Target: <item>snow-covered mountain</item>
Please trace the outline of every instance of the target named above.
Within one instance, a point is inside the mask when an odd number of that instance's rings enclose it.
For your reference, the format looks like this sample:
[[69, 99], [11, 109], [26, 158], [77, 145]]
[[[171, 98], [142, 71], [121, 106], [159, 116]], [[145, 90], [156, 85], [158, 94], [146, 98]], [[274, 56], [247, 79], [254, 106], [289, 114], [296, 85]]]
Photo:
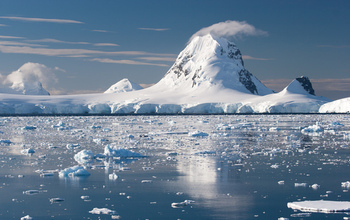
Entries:
[[[137, 90], [137, 86], [125, 79], [114, 85], [104, 93], [96, 94], [53, 96], [29, 96], [5, 94], [0, 94], [0, 114], [26, 114], [30, 113], [49, 114], [59, 114], [116, 113], [120, 114], [165, 113], [175, 114], [182, 113], [299, 113], [317, 113], [320, 109], [327, 109], [326, 107], [331, 100], [323, 97], [316, 96], [310, 81], [307, 77], [301, 77], [294, 80], [284, 89], [280, 92], [276, 93], [264, 85], [245, 68], [240, 51], [233, 43], [223, 38], [213, 37], [211, 34], [194, 38], [179, 55], [174, 64], [158, 83], [149, 88]], [[349, 103], [350, 99], [344, 99], [344, 102]]]
[[230, 89], [249, 94], [264, 95], [273, 93], [273, 90], [269, 89], [247, 70], [245, 70], [241, 52], [235, 44], [223, 38], [215, 37], [209, 34], [208, 35], [195, 37], [179, 55], [173, 65], [163, 78], [154, 86], [157, 88], [165, 88], [173, 90], [184, 90], [192, 94], [196, 91], [202, 91], [215, 87], [219, 89]]
[[125, 78], [114, 84], [108, 89], [103, 93], [118, 93], [134, 91], [144, 89], [141, 86], [135, 83], [130, 81], [126, 78]]

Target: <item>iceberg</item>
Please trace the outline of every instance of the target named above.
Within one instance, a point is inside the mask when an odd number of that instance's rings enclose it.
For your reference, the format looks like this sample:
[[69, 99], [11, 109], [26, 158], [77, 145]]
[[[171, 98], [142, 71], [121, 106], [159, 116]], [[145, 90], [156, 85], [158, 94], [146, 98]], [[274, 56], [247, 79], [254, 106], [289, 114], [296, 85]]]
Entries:
[[59, 172], [59, 177], [72, 177], [85, 176], [89, 176], [90, 174], [89, 172], [84, 169], [84, 167], [80, 166], [72, 166], [74, 167], [67, 168]]
[[299, 210], [304, 212], [325, 213], [346, 212], [350, 211], [350, 202], [344, 201], [332, 201], [318, 200], [314, 200], [316, 201], [311, 201], [291, 202], [287, 203], [287, 207], [295, 210]]

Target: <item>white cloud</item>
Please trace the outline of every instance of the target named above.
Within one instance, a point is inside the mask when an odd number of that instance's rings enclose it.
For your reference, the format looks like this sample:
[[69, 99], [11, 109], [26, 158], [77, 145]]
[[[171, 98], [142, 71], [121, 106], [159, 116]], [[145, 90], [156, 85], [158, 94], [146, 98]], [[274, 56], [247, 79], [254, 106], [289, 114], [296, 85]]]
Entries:
[[137, 29], [143, 30], [158, 31], [166, 31], [171, 29], [168, 28], [139, 28]]
[[43, 45], [36, 44], [32, 44], [20, 42], [12, 41], [0, 41], [0, 45], [11, 46], [27, 46], [38, 47], [42, 47]]
[[12, 36], [8, 36], [0, 35], [0, 38], [3, 39], [25, 39], [22, 37]]
[[83, 22], [78, 21], [74, 20], [62, 19], [55, 19], [37, 18], [20, 17], [8, 16], [0, 16], [0, 18], [4, 19], [15, 20], [22, 21], [39, 22], [59, 23], [70, 23], [79, 24], [83, 24]]
[[176, 58], [177, 57], [139, 57], [138, 59], [150, 61], [165, 61], [174, 62]]
[[190, 37], [190, 42], [194, 37], [199, 36], [203, 36], [209, 34], [216, 35], [214, 36], [221, 37], [233, 37], [245, 35], [251, 36], [262, 35], [267, 35], [267, 32], [257, 29], [253, 26], [244, 21], [234, 21], [228, 20], [228, 21], [217, 23], [212, 25], [208, 27], [203, 28]]
[[152, 53], [141, 51], [115, 51], [109, 52], [96, 50], [80, 49], [64, 49], [42, 48], [36, 48], [24, 46], [12, 46], [0, 45], [0, 52], [5, 53], [28, 54], [42, 55], [49, 56], [83, 56], [95, 54], [96, 55], [107, 55], [111, 56], [118, 55], [141, 56], [172, 56], [175, 54], [162, 54]]
[[25, 40], [28, 42], [35, 42], [50, 43], [56, 43], [71, 44], [82, 44], [86, 45], [91, 43], [85, 42], [72, 42], [59, 40], [55, 39], [45, 38], [46, 39], [30, 40]]
[[43, 85], [47, 86], [51, 85], [57, 82], [57, 79], [54, 73], [54, 69], [49, 68], [42, 64], [28, 62], [21, 66], [18, 70], [14, 71], [3, 79], [3, 84], [9, 84], [26, 83], [30, 83], [40, 81]]
[[95, 59], [91, 59], [91, 61], [95, 61], [103, 63], [109, 63], [120, 64], [137, 65], [148, 65], [155, 66], [168, 67], [168, 65], [162, 64], [148, 63], [135, 61], [133, 60], [117, 60], [106, 58], [93, 58]]
[[243, 60], [262, 60], [263, 61], [270, 60], [272, 59], [264, 58], [258, 58], [247, 55], [244, 55], [242, 56]]
[[110, 43], [97, 43], [92, 45], [96, 46], [120, 46], [118, 44]]
[[94, 32], [107, 33], [111, 31], [103, 30], [91, 30]]
[[0, 24], [0, 27], [4, 27], [8, 25], [2, 24]]

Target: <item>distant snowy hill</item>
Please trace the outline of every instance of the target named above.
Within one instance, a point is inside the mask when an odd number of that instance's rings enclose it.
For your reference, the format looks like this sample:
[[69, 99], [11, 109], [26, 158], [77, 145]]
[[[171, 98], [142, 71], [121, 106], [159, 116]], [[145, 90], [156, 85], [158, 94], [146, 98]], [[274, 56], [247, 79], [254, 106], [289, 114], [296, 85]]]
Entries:
[[138, 90], [144, 89], [141, 86], [128, 80], [128, 79], [125, 78], [121, 80], [113, 85], [107, 90], [103, 93], [117, 93], [128, 92]]
[[322, 113], [350, 113], [350, 97], [346, 98], [345, 98], [333, 101], [325, 104], [320, 107], [319, 112]]
[[[194, 113], [198, 114], [209, 113], [308, 113], [345, 111], [350, 107], [350, 98], [332, 102], [327, 98], [316, 96], [310, 80], [306, 77], [300, 77], [295, 79], [284, 89], [280, 92], [276, 93], [264, 85], [245, 68], [240, 51], [233, 43], [223, 38], [214, 37], [210, 35], [205, 35], [194, 38], [179, 55], [174, 64], [158, 83], [146, 89], [142, 89], [128, 80], [124, 79], [110, 87], [105, 93], [97, 94], [50, 96], [31, 96], [4, 94], [0, 94], [0, 114], [90, 114], [94, 113], [113, 114], [155, 114], [159, 113], [176, 114]], [[346, 106], [339, 109], [339, 105]]]

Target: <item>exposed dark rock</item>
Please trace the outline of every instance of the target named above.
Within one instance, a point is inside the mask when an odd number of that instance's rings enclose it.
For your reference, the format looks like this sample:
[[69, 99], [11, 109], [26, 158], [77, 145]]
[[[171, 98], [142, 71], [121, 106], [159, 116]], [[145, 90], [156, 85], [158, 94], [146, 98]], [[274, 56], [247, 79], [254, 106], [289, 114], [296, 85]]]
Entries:
[[315, 95], [315, 92], [310, 81], [308, 77], [302, 76], [298, 78], [295, 79], [303, 86], [303, 87], [305, 90], [306, 91], [310, 94], [313, 95]]

